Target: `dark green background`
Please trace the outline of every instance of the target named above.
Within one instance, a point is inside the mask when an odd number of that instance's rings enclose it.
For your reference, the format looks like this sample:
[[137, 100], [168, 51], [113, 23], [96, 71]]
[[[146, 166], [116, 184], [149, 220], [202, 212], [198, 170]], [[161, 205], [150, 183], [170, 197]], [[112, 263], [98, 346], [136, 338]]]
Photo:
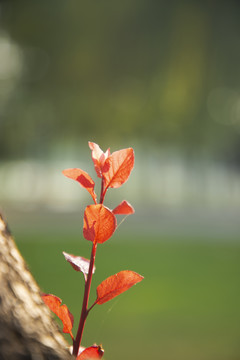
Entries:
[[238, 1], [156, 1], [152, 0], [94, 1], [23, 1], [1, 1], [1, 20], [2, 36], [19, 46], [17, 54], [21, 65], [19, 74], [11, 72], [1, 79], [0, 86], [3, 97], [11, 85], [12, 89], [1, 106], [0, 133], [0, 156], [13, 158], [20, 157], [38, 157], [55, 155], [78, 146], [88, 138], [99, 143], [103, 148], [138, 142], [177, 147], [186, 151], [187, 156], [198, 154], [239, 164], [239, 128], [240, 116], [235, 97], [239, 97], [240, 63], [239, 35], [240, 31], [240, 6]]

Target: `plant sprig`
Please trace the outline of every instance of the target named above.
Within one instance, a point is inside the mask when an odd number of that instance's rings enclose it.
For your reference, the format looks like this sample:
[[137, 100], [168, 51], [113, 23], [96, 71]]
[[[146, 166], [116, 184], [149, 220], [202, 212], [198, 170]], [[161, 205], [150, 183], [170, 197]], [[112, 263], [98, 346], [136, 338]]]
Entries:
[[67, 177], [76, 181], [89, 192], [93, 200], [94, 204], [87, 206], [84, 213], [83, 226], [83, 235], [85, 239], [92, 242], [92, 248], [90, 260], [77, 256], [63, 252], [65, 258], [75, 270], [83, 273], [85, 284], [81, 313], [77, 333], [75, 339], [72, 333], [74, 319], [72, 315], [65, 304], [61, 306], [62, 300], [51, 294], [43, 294], [42, 298], [48, 307], [59, 317], [63, 324], [63, 333], [70, 333], [73, 343], [73, 354], [78, 360], [95, 359], [101, 359], [103, 355], [104, 351], [101, 346], [94, 345], [87, 348], [82, 351], [81, 342], [85, 324], [88, 315], [95, 305], [100, 305], [109, 301], [142, 280], [142, 276], [133, 271], [127, 270], [122, 271], [105, 279], [101, 284], [97, 286], [97, 297], [93, 304], [89, 306], [89, 297], [92, 279], [95, 269], [95, 262], [97, 245], [101, 244], [110, 239], [117, 227], [117, 222], [116, 215], [129, 215], [134, 213], [134, 208], [125, 200], [111, 210], [103, 204], [108, 188], [118, 188], [127, 181], [134, 166], [134, 152], [132, 148], [122, 149], [111, 154], [109, 149], [104, 153], [97, 144], [89, 141], [89, 147], [92, 152], [92, 158], [97, 176], [101, 179], [101, 190], [99, 203], [97, 200], [97, 196], [94, 190], [95, 183], [89, 174], [81, 169], [77, 168], [65, 169], [62, 173]]

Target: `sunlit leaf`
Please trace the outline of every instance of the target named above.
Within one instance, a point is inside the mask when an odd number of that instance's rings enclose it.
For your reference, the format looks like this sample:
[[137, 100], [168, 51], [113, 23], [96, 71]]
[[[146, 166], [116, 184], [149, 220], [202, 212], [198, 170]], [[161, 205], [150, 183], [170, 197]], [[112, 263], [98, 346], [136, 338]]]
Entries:
[[104, 353], [104, 351], [102, 347], [100, 346], [94, 346], [96, 345], [89, 347], [85, 349], [77, 356], [76, 360], [96, 360], [101, 359]]
[[110, 153], [110, 149], [109, 149], [104, 153], [101, 149], [98, 144], [96, 144], [93, 142], [88, 142], [89, 147], [92, 151], [92, 158], [97, 176], [100, 178], [102, 178], [102, 167], [103, 167], [106, 160], [109, 157]]
[[72, 333], [71, 331], [73, 326], [74, 320], [73, 316], [70, 312], [65, 304], [61, 305], [62, 301], [61, 299], [54, 295], [50, 294], [42, 294], [42, 298], [45, 303], [50, 309], [52, 311], [57, 315], [62, 322], [63, 324], [63, 331], [64, 333], [68, 333], [73, 337]]
[[134, 152], [132, 148], [120, 150], [113, 153], [107, 158], [104, 165], [102, 169], [104, 181], [106, 190], [108, 187], [113, 188], [119, 188], [122, 184], [126, 182], [133, 168], [134, 164]]
[[[74, 270], [81, 272], [85, 275], [87, 275], [88, 274], [90, 261], [87, 259], [83, 257], [77, 256], [63, 252], [63, 254], [67, 262], [68, 261], [70, 263]], [[93, 268], [93, 274], [95, 271], [95, 265]]]
[[84, 214], [84, 219], [83, 234], [85, 239], [89, 240], [93, 242], [102, 243], [109, 239], [112, 235], [116, 228], [116, 219], [113, 213], [108, 208], [101, 204], [95, 205], [90, 205], [86, 207]]
[[118, 273], [109, 277], [102, 282], [97, 288], [97, 300], [94, 302], [97, 304], [103, 304], [129, 289], [131, 287], [142, 280], [144, 278], [143, 277], [135, 272], [127, 270]]
[[112, 211], [114, 214], [125, 215], [129, 215], [134, 213], [135, 211], [133, 207], [132, 207], [130, 203], [129, 203], [125, 200], [121, 202], [117, 207], [112, 210]]
[[94, 190], [95, 184], [90, 175], [86, 172], [80, 169], [76, 168], [72, 168], [70, 169], [66, 169], [61, 172], [67, 177], [76, 181], [89, 192], [93, 199], [96, 204], [96, 198], [97, 198]]

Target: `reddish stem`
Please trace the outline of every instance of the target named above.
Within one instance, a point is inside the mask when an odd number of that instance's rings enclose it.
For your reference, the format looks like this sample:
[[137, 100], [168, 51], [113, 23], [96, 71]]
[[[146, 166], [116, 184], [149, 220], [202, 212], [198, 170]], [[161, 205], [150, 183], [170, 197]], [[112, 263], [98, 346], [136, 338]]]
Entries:
[[[73, 355], [77, 357], [81, 342], [84, 328], [86, 320], [87, 317], [89, 312], [95, 304], [95, 302], [88, 310], [88, 305], [90, 290], [92, 277], [96, 253], [97, 246], [97, 242], [93, 242], [91, 257], [90, 262], [88, 275], [85, 284], [84, 296], [83, 301], [81, 315], [79, 323], [79, 325], [76, 337], [74, 341], [73, 342]], [[106, 192], [107, 189], [104, 189], [104, 179], [102, 178], [101, 186], [100, 203], [101, 204], [103, 203]]]
[[93, 244], [90, 262], [88, 275], [87, 280], [85, 284], [85, 288], [83, 301], [81, 315], [79, 323], [79, 325], [77, 333], [76, 338], [73, 342], [73, 356], [77, 356], [81, 343], [84, 328], [86, 320], [87, 317], [89, 312], [88, 308], [88, 304], [90, 291], [92, 277], [93, 273], [93, 269], [95, 260], [97, 245], [97, 243], [93, 242]]
[[100, 202], [98, 203], [103, 204], [104, 199], [106, 192], [106, 188], [104, 191], [104, 180], [102, 177], [101, 188]]

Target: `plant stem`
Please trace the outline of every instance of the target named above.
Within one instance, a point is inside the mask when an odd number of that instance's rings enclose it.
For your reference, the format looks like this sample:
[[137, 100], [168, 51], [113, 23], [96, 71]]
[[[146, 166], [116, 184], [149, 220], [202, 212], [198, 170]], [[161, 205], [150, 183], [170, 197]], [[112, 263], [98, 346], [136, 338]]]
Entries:
[[106, 191], [104, 191], [104, 180], [103, 177], [101, 183], [101, 187], [100, 202], [98, 203], [103, 204], [104, 198]]
[[[93, 242], [93, 243], [90, 262], [87, 280], [85, 283], [84, 297], [83, 300], [81, 315], [79, 323], [79, 325], [76, 337], [74, 341], [73, 342], [73, 355], [77, 357], [81, 342], [84, 328], [86, 320], [87, 317], [89, 312], [95, 304], [95, 302], [88, 310], [88, 305], [90, 290], [94, 264], [95, 260], [97, 246], [97, 242]], [[106, 193], [106, 189], [104, 189], [104, 180], [102, 177], [101, 185], [100, 204], [102, 204]]]
[[97, 242], [93, 242], [91, 257], [90, 261], [89, 270], [86, 283], [85, 284], [85, 288], [83, 301], [81, 315], [79, 323], [79, 325], [77, 333], [76, 338], [73, 342], [73, 356], [77, 356], [80, 346], [82, 338], [84, 328], [87, 316], [89, 311], [88, 310], [88, 305], [90, 290], [94, 264], [95, 260], [97, 246]]

